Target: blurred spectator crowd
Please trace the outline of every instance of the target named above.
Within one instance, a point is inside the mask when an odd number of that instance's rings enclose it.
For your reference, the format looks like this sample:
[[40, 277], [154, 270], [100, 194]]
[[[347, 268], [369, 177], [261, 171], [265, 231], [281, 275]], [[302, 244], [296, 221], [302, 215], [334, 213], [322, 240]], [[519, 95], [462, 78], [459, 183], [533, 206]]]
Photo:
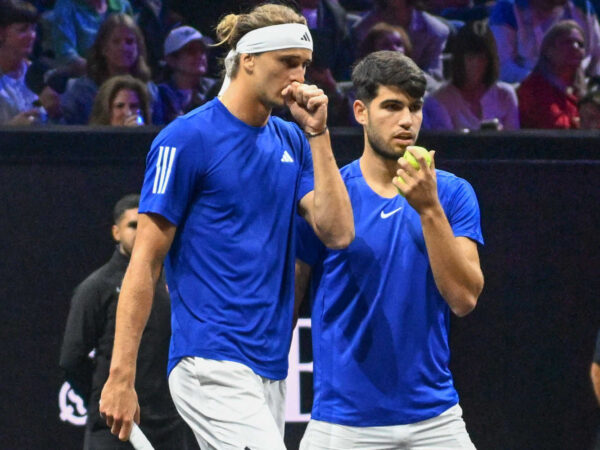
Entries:
[[[600, 0], [279, 0], [303, 13], [314, 39], [313, 60], [306, 73], [307, 82], [320, 86], [329, 97], [329, 124], [336, 126], [356, 126], [352, 112], [354, 96], [350, 78], [352, 65], [363, 56], [377, 50], [399, 51], [411, 57], [427, 75], [428, 87], [423, 109], [423, 128], [434, 130], [512, 130], [522, 128], [557, 129], [600, 129], [600, 26], [596, 12]], [[214, 28], [223, 14], [243, 12], [265, 1], [219, 0], [0, 0], [0, 125], [79, 124], [123, 126], [164, 125], [216, 96], [221, 85], [220, 61], [226, 49], [215, 44]]]

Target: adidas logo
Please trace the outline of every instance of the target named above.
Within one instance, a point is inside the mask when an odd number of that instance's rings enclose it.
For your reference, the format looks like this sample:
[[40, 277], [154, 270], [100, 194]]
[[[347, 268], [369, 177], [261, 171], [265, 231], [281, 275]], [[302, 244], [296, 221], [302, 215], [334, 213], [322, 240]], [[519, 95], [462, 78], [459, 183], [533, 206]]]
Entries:
[[293, 163], [294, 161], [292, 157], [290, 155], [287, 150], [285, 150], [281, 159], [281, 162], [288, 163]]
[[304, 41], [311, 42], [311, 38], [309, 33], [307, 32], [306, 32], [301, 36], [300, 40]]

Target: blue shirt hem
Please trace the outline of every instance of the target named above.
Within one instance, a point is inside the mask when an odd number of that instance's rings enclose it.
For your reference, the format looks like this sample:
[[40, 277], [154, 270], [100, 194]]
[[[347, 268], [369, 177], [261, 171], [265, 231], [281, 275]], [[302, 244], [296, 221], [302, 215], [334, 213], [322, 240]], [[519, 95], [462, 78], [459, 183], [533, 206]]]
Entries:
[[197, 351], [192, 354], [182, 355], [177, 357], [173, 356], [169, 358], [167, 376], [170, 375], [171, 371], [176, 367], [180, 360], [186, 357], [197, 357], [221, 361], [227, 361], [236, 362], [244, 365], [251, 369], [255, 373], [260, 376], [272, 380], [284, 380], [287, 376], [287, 368], [282, 371], [271, 371], [267, 370], [236, 356], [220, 354], [218, 353]]
[[329, 414], [317, 413], [312, 413], [311, 418], [317, 420], [345, 426], [362, 427], [394, 426], [399, 425], [406, 425], [421, 422], [438, 416], [459, 403], [457, 397], [451, 401], [443, 404], [435, 408], [424, 410], [422, 414], [416, 415], [403, 415], [400, 411], [396, 414], [389, 414], [384, 418], [374, 418], [369, 416], [359, 417], [337, 416]]

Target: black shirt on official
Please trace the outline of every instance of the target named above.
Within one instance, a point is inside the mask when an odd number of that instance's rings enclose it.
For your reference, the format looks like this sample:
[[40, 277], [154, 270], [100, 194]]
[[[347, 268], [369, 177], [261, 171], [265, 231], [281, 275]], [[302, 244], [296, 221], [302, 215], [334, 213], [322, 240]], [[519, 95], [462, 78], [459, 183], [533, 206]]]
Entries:
[[[72, 300], [60, 357], [60, 366], [64, 369], [66, 378], [74, 389], [87, 403], [87, 419], [85, 449], [132, 448], [129, 443], [121, 443], [117, 437], [110, 435], [110, 431], [99, 413], [99, 402], [102, 389], [108, 377], [114, 338], [117, 305], [122, 281], [129, 262], [129, 257], [121, 253], [117, 247], [109, 262], [94, 272], [77, 287]], [[167, 365], [170, 336], [170, 302], [163, 273], [157, 284], [151, 312], [141, 340], [137, 363], [135, 386], [141, 411], [140, 427], [157, 450], [164, 449], [198, 449], [197, 444], [190, 430], [179, 416], [170, 396], [167, 379]], [[88, 356], [94, 349], [94, 357]]]

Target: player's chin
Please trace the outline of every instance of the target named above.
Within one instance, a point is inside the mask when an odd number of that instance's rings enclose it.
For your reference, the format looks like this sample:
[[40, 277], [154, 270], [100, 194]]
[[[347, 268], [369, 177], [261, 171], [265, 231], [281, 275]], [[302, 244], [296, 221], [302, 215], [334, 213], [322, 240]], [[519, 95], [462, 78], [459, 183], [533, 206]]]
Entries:
[[388, 152], [390, 155], [394, 155], [398, 158], [400, 157], [404, 154], [406, 147], [406, 145], [398, 145], [397, 143], [393, 143], [393, 144], [388, 146]]
[[283, 96], [280, 95], [271, 99], [271, 106], [275, 108], [279, 108], [285, 106], [286, 104], [284, 99]]

